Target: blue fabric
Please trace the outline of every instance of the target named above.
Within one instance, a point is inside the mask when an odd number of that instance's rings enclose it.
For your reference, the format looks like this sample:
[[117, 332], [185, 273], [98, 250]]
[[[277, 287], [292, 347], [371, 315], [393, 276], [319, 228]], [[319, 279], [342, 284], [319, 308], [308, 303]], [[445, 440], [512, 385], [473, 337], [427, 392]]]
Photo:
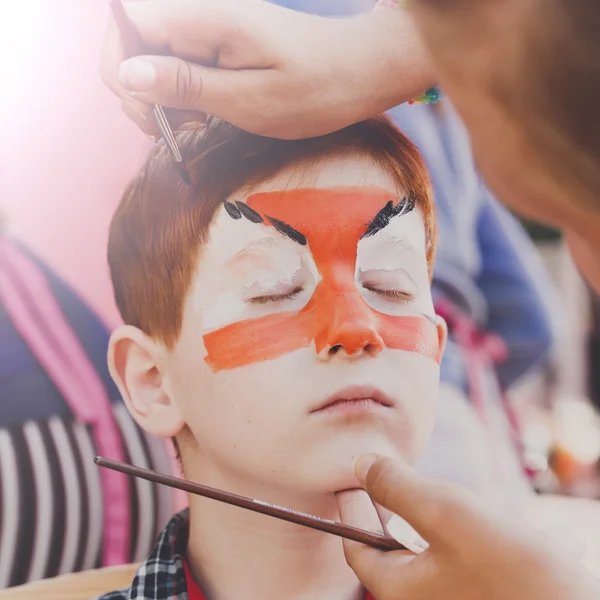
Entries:
[[[0, 305], [0, 428], [30, 420], [43, 420], [55, 415], [70, 414], [70, 409], [58, 390], [14, 327], [4, 307]], [[106, 358], [109, 336], [107, 329], [74, 291], [47, 266], [27, 249], [19, 244], [18, 248], [38, 265], [46, 277], [53, 293], [65, 317], [73, 329], [105, 386], [112, 400], [120, 400], [117, 389], [109, 375]]]
[[[501, 336], [509, 345], [509, 360], [498, 369], [502, 384], [508, 387], [547, 356], [557, 334], [552, 328], [552, 313], [560, 312], [558, 298], [534, 246], [520, 225], [492, 196], [480, 179], [475, 167], [467, 133], [448, 103], [444, 101], [443, 106], [413, 105], [405, 104], [389, 111], [393, 120], [421, 151], [432, 177], [438, 217], [439, 239], [437, 258], [432, 290], [434, 298], [443, 296], [470, 315], [480, 326]], [[277, 3], [296, 10], [328, 16], [349, 15], [372, 9], [376, 2], [368, 0], [281, 0]], [[464, 359], [454, 341], [450, 338], [441, 366], [441, 380], [467, 389]]]
[[1, 302], [0, 304], [0, 428], [5, 427], [28, 420], [43, 420], [52, 415], [65, 415], [71, 411], [52, 381], [38, 362], [24, 341], [15, 329]]

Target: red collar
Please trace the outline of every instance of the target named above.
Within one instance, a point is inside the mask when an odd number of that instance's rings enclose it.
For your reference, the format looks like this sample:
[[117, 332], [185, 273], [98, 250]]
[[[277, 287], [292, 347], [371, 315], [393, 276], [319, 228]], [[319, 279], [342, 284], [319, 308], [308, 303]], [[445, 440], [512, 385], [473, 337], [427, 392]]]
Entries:
[[199, 586], [196, 582], [192, 575], [188, 565], [187, 560], [184, 559], [183, 561], [185, 573], [187, 589], [188, 596], [188, 600], [206, 600]]
[[[186, 560], [184, 560], [184, 567], [186, 579], [187, 588], [188, 596], [188, 600], [206, 600], [200, 588], [194, 579], [189, 568], [188, 564]], [[364, 600], [374, 600], [373, 596], [368, 592], [366, 592]]]

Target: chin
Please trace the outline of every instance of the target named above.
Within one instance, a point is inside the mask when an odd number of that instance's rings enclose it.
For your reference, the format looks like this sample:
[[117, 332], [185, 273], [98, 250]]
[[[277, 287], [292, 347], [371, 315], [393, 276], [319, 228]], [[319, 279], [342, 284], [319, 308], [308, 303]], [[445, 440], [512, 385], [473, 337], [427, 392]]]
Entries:
[[357, 458], [365, 454], [375, 453], [394, 458], [399, 458], [410, 464], [415, 462], [414, 452], [410, 449], [402, 448], [384, 438], [368, 438], [345, 448], [341, 448], [328, 460], [322, 460], [318, 466], [319, 478], [327, 493], [360, 487], [354, 472], [354, 465]]

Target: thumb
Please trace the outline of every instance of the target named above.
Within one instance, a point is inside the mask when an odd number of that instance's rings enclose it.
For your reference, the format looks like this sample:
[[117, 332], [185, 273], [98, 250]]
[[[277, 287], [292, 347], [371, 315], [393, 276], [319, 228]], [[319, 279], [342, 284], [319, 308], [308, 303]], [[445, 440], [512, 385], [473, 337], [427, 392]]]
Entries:
[[140, 56], [123, 61], [119, 68], [119, 80], [122, 86], [141, 101], [151, 104], [160, 104], [166, 107], [196, 111], [216, 116], [235, 124], [241, 120], [242, 105], [248, 104], [248, 98], [255, 97], [257, 93], [249, 94], [249, 89], [261, 88], [259, 79], [265, 73], [261, 70], [229, 70], [207, 67], [170, 56]]
[[181, 109], [187, 109], [201, 111], [203, 86], [202, 67], [174, 57], [142, 56], [123, 61], [119, 68], [119, 82], [140, 101]]
[[[406, 551], [384, 552], [367, 545], [343, 539], [343, 544], [346, 560], [364, 585], [377, 597], [382, 597], [378, 592], [384, 578], [392, 577], [398, 582], [405, 581], [409, 574], [402, 570], [402, 566], [411, 562], [414, 556]], [[340, 492], [336, 494], [342, 523], [370, 531], [382, 532], [383, 528], [379, 518], [378, 513], [369, 496], [365, 491], [356, 489]]]
[[481, 527], [486, 521], [482, 516], [482, 511], [475, 499], [464, 489], [454, 484], [438, 482], [419, 475], [412, 469], [400, 461], [376, 455], [364, 455], [357, 460], [355, 467], [356, 476], [374, 501], [403, 518], [433, 547], [442, 545], [456, 547], [472, 533], [476, 535], [481, 533]]

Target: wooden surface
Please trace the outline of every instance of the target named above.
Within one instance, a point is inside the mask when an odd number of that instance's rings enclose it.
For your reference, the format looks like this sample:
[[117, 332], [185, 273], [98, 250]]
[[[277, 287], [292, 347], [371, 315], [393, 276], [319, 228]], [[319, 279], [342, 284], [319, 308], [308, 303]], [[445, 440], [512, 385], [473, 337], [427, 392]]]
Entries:
[[67, 575], [35, 582], [29, 584], [0, 591], [0, 600], [89, 600], [105, 593], [129, 586], [139, 565], [123, 565], [125, 566], [112, 567]]

